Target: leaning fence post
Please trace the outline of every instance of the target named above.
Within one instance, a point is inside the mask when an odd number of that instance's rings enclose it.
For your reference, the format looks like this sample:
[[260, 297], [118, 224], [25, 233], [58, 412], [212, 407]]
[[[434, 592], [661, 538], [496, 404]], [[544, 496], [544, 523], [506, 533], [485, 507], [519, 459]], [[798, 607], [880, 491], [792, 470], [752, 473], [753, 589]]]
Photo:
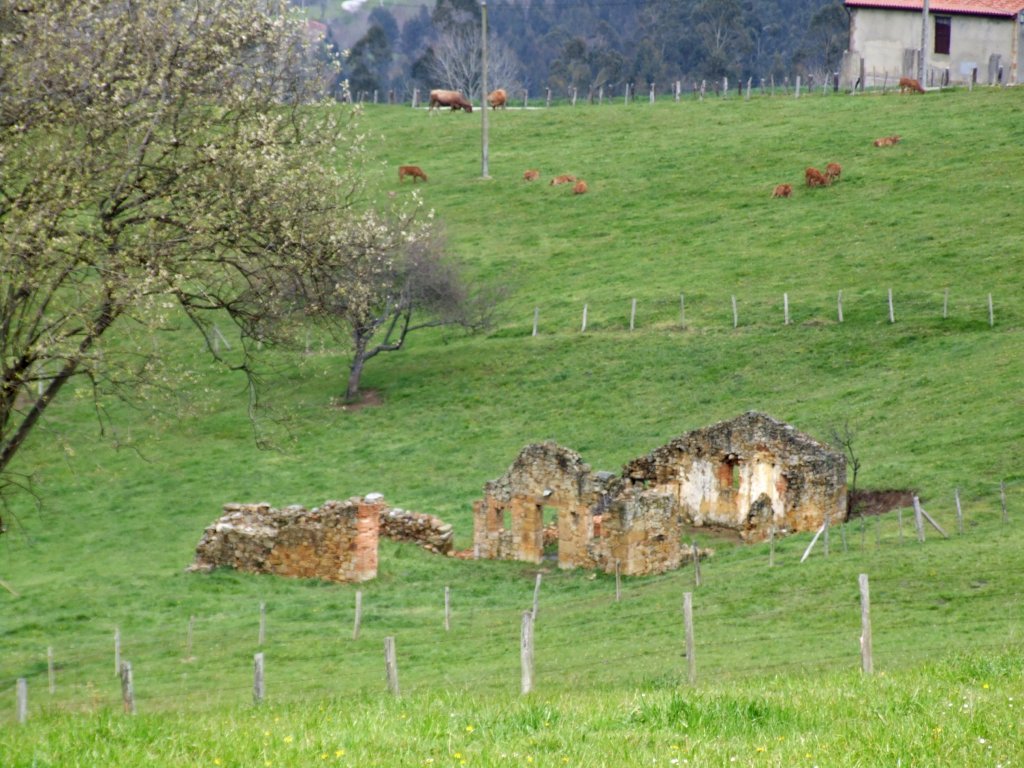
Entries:
[[913, 506], [915, 514], [915, 526], [918, 542], [922, 544], [925, 540], [925, 535], [923, 526], [922, 511], [918, 496], [913, 496]]
[[131, 715], [136, 714], [132, 668], [131, 663], [125, 659], [121, 666], [121, 675], [122, 693], [124, 712]]
[[395, 643], [393, 636], [388, 636], [384, 638], [385, 661], [386, 675], [388, 688], [391, 694], [395, 696], [400, 696]]
[[859, 581], [861, 608], [862, 633], [860, 638], [862, 662], [862, 671], [866, 674], [873, 674], [872, 641], [870, 614], [869, 580], [867, 574], [859, 574]]
[[530, 694], [533, 688], [534, 645], [533, 638], [533, 616], [529, 610], [522, 613], [521, 636], [521, 694]]
[[254, 704], [258, 705], [263, 702], [265, 695], [264, 666], [264, 654], [260, 652], [254, 655], [254, 669], [253, 698]]
[[27, 682], [26, 678], [18, 678], [16, 686], [17, 718], [19, 724], [24, 724], [27, 720], [27, 714], [28, 706], [27, 699], [28, 695], [27, 690]]
[[958, 486], [955, 490], [955, 498], [958, 534], [963, 535], [963, 517], [960, 496], [959, 489]]
[[692, 593], [687, 591], [684, 595], [683, 611], [685, 631], [686, 653], [688, 665], [688, 679], [691, 685], [696, 683], [696, 671], [695, 648], [693, 618]]
[[814, 546], [825, 529], [825, 523], [823, 523], [821, 527], [816, 532], [806, 549], [800, 561], [802, 563], [808, 558]]
[[359, 636], [361, 625], [362, 603], [362, 595], [361, 590], [357, 590], [355, 596], [355, 609], [353, 633], [352, 639], [357, 640]]

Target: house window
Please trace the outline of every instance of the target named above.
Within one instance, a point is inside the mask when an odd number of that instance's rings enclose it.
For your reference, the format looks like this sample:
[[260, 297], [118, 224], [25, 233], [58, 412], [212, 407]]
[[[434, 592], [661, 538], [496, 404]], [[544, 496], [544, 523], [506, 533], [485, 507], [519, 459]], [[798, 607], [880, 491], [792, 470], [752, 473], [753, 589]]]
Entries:
[[951, 30], [951, 17], [945, 16], [934, 16], [934, 53], [948, 55], [950, 52]]

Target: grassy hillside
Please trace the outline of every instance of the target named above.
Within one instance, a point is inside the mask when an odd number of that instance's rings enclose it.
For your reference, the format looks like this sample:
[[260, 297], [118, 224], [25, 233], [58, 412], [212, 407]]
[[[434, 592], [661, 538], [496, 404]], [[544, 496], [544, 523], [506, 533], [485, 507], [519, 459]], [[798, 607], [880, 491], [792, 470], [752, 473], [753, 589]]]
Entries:
[[[480, 116], [369, 107], [363, 125], [383, 138], [371, 170], [381, 198], [413, 195], [413, 185], [397, 183], [397, 164], [419, 163], [431, 178], [414, 189], [445, 224], [450, 242], [478, 279], [507, 285], [499, 325], [488, 334], [427, 333], [402, 352], [372, 360], [364, 379], [383, 405], [341, 409], [347, 351], [313, 336], [307, 353], [266, 352], [279, 371], [267, 393], [288, 428], [270, 426], [276, 450], [255, 448], [241, 380], [206, 366], [198, 341], [183, 331], [159, 340], [170, 363], [195, 374], [149, 411], [111, 403], [102, 435], [85, 390], [57, 405], [21, 459], [42, 507], [20, 496], [0, 544], [0, 575], [21, 597], [1, 591], [0, 720], [12, 722], [15, 678], [30, 679], [33, 724], [23, 732], [6, 727], [0, 750], [17, 750], [11, 764], [135, 764], [254, 765], [277, 716], [309, 750], [296, 761], [280, 750], [264, 758], [274, 764], [309, 764], [342, 748], [352, 764], [459, 764], [458, 751], [479, 764], [611, 765], [672, 762], [674, 744], [698, 764], [797, 764], [823, 754], [822, 765], [928, 764], [955, 752], [958, 764], [987, 765], [1024, 755], [1010, 698], [1024, 695], [1020, 665], [1022, 464], [1024, 315], [1018, 202], [1024, 192], [1022, 93], [982, 90], [917, 96], [826, 96], [515, 110], [491, 114], [490, 180], [480, 179]], [[364, 586], [364, 635], [351, 641], [352, 587], [218, 573], [208, 577], [183, 574], [200, 535], [224, 502], [265, 500], [279, 506], [380, 491], [395, 505], [437, 514], [456, 525], [460, 547], [471, 542], [471, 503], [527, 442], [551, 438], [579, 451], [595, 468], [612, 469], [679, 434], [750, 409], [762, 410], [824, 440], [843, 422], [856, 432], [861, 488], [914, 488], [947, 531], [955, 531], [953, 493], [959, 487], [968, 521], [964, 535], [919, 545], [895, 513], [832, 533], [831, 554], [797, 565], [808, 538], [784, 541], [769, 571], [767, 547], [739, 548], [699, 535], [718, 550], [697, 593], [699, 688], [687, 695], [679, 603], [694, 582], [691, 571], [628, 581], [623, 603], [614, 604], [612, 579], [585, 573], [546, 573], [538, 638], [538, 700], [518, 702], [518, 621], [531, 599], [535, 568], [523, 564], [444, 561], [403, 545], [383, 545], [380, 579]], [[135, 668], [142, 713], [207, 712], [212, 732], [168, 714], [127, 724], [106, 712], [119, 702], [110, 639], [117, 626]], [[877, 668], [893, 682], [859, 680], [857, 573], [868, 572], [875, 590]], [[259, 602], [267, 602], [270, 710], [247, 713]], [[396, 635], [406, 704], [385, 701], [380, 647], [384, 635]], [[801, 187], [804, 167], [841, 162], [843, 179], [829, 190]], [[865, 744], [853, 746], [855, 726], [845, 723], [832, 739], [818, 733], [836, 709], [871, 724]], [[439, 632], [441, 595], [448, 584], [456, 597], [453, 633]], [[586, 196], [545, 182], [557, 173], [574, 173], [589, 182]], [[967, 726], [933, 713], [962, 699], [972, 704]], [[58, 658], [58, 692], [47, 694], [46, 647]], [[899, 133], [904, 141], [888, 150], [872, 147], [872, 138]], [[191, 661], [183, 661], [189, 617], [196, 616]], [[790, 201], [769, 197], [780, 181], [795, 184]], [[407, 734], [396, 724], [404, 713], [422, 726]], [[1006, 483], [1009, 522], [1003, 522], [999, 483]], [[526, 168], [541, 169], [542, 183], [522, 182]], [[985, 749], [997, 731], [1005, 737], [997, 754]], [[893, 290], [896, 323], [888, 322], [887, 290]], [[636, 330], [629, 332], [631, 299], [638, 299]], [[788, 294], [792, 323], [783, 326], [783, 294]], [[844, 323], [836, 321], [837, 292], [843, 291]], [[531, 337], [534, 308], [540, 311], [539, 336]], [[351, 742], [323, 741], [340, 729]], [[296, 703], [325, 700], [323, 712]], [[65, 710], [100, 713], [67, 719]]]

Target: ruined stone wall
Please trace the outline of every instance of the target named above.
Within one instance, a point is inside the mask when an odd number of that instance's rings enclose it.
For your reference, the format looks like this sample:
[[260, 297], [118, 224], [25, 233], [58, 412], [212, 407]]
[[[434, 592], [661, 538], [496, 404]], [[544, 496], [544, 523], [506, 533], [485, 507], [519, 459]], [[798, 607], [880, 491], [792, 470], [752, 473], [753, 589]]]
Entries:
[[396, 541], [413, 543], [430, 552], [446, 555], [452, 550], [454, 534], [453, 527], [435, 516], [403, 510], [398, 508], [387, 508], [380, 514], [380, 537]]
[[207, 572], [219, 567], [229, 567], [249, 573], [266, 573], [299, 578], [315, 578], [338, 582], [360, 582], [376, 577], [379, 522], [385, 504], [379, 496], [375, 499], [352, 498], [346, 501], [327, 501], [320, 507], [309, 510], [299, 505], [276, 509], [267, 504], [225, 504], [221, 517], [206, 529], [197, 547], [195, 559], [189, 570]]
[[631, 480], [676, 496], [687, 519], [695, 525], [713, 524], [738, 530], [747, 540], [765, 539], [773, 526], [780, 531], [803, 531], [819, 529], [827, 514], [836, 523], [846, 519], [846, 458], [790, 426], [762, 414], [751, 411], [735, 419], [688, 433], [625, 466], [624, 475]]
[[684, 549], [682, 545], [682, 516], [675, 496], [651, 490], [627, 488], [614, 498], [601, 517], [601, 536], [592, 541], [589, 548], [594, 567], [610, 573], [614, 572], [616, 560], [620, 565], [620, 573], [624, 575], [658, 574], [678, 568], [684, 557]]

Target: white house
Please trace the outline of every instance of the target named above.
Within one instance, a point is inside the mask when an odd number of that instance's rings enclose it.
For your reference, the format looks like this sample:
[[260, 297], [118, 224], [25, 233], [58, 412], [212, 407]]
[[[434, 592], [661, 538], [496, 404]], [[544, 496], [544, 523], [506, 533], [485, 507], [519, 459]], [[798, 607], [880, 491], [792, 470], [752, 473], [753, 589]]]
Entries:
[[900, 76], [919, 77], [920, 52], [925, 31], [924, 86], [952, 83], [1016, 84], [1022, 80], [1020, 57], [1024, 11], [1024, 0], [930, 0], [926, 24], [921, 0], [844, 0], [850, 16], [850, 42], [843, 66], [844, 80], [849, 84], [880, 85], [885, 78], [892, 85]]

